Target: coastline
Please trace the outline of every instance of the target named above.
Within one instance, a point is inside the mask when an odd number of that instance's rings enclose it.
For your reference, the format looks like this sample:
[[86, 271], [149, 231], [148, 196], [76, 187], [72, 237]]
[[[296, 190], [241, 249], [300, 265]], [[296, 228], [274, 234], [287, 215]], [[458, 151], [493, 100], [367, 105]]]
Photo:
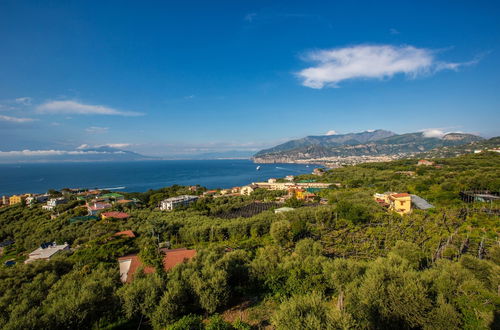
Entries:
[[200, 184], [210, 189], [221, 188], [230, 188], [274, 177], [282, 177], [289, 175], [309, 174], [313, 170], [304, 164], [264, 164], [257, 172], [256, 165], [249, 159], [233, 159], [231, 160], [166, 160], [118, 162], [79, 162], [4, 164], [0, 164], [0, 195], [6, 195], [21, 194], [29, 192], [36, 193], [43, 193], [50, 189], [61, 189], [71, 187], [82, 187], [92, 189], [98, 187], [126, 187], [123, 191], [132, 192], [142, 192], [152, 189], [156, 189], [176, 184], [183, 185], [193, 185]]
[[386, 162], [404, 158], [412, 157], [414, 155], [403, 154], [405, 155], [391, 155], [369, 156], [359, 156], [325, 157], [321, 158], [299, 159], [287, 158], [283, 157], [275, 158], [270, 157], [266, 158], [255, 157], [251, 160], [256, 164], [274, 164], [278, 163], [285, 164], [293, 164], [316, 165], [323, 166], [329, 168], [336, 168], [344, 166], [356, 165], [361, 163], [382, 162]]

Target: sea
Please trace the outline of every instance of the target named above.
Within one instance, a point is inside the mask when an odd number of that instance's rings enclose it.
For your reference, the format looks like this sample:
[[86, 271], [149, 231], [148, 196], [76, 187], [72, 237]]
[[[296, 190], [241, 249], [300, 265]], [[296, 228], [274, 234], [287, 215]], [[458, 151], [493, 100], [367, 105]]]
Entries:
[[270, 178], [274, 178], [311, 173], [314, 165], [292, 164], [256, 164], [249, 160], [156, 160], [154, 161], [115, 162], [80, 162], [0, 164], [0, 195], [9, 195], [27, 193], [43, 193], [50, 189], [74, 188], [103, 189], [131, 192], [141, 192], [173, 185], [200, 185], [212, 189], [247, 185], [253, 182], [266, 181]]

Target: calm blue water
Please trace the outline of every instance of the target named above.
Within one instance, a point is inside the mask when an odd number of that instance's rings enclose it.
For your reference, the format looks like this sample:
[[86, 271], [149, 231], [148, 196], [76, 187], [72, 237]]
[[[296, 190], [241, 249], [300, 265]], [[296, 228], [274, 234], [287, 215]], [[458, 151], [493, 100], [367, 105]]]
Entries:
[[114, 162], [50, 163], [20, 164], [0, 164], [0, 195], [7, 195], [23, 193], [43, 193], [49, 189], [76, 188], [114, 188], [121, 191], [136, 191], [141, 192], [150, 189], [155, 189], [175, 184], [190, 185], [200, 184], [209, 188], [229, 188], [235, 186], [241, 186], [253, 182], [265, 180], [272, 177], [283, 177], [287, 175], [294, 175], [310, 173], [314, 167], [296, 164], [260, 164], [260, 171], [256, 170], [256, 164], [249, 160], [176, 160], [170, 161]]

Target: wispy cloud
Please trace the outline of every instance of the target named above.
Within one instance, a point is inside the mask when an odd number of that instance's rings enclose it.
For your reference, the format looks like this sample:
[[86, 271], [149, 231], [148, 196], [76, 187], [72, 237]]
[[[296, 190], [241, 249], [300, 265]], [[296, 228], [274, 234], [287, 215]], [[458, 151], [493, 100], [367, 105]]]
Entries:
[[20, 97], [18, 98], [14, 99], [15, 103], [23, 105], [31, 105], [32, 103], [32, 98], [30, 97]]
[[143, 113], [131, 111], [123, 111], [101, 105], [93, 105], [85, 104], [74, 101], [51, 101], [36, 107], [36, 112], [42, 114], [67, 114], [90, 115], [108, 115], [131, 116], [139, 116], [143, 115]]
[[109, 143], [105, 145], [108, 147], [115, 148], [117, 148], [118, 149], [131, 147], [133, 145], [129, 143]]
[[302, 86], [318, 89], [325, 87], [337, 87], [340, 82], [352, 79], [379, 79], [390, 78], [397, 74], [403, 74], [411, 78], [426, 74], [431, 74], [443, 70], [456, 70], [463, 66], [477, 63], [478, 59], [467, 62], [444, 62], [436, 59], [436, 51], [428, 49], [411, 46], [371, 45], [360, 45], [350, 47], [311, 51], [304, 57], [305, 61], [317, 63], [313, 66], [305, 69], [296, 74], [302, 79]]
[[82, 150], [94, 148], [107, 147], [114, 148], [118, 149], [125, 148], [133, 146], [133, 144], [129, 143], [107, 143], [109, 144], [104, 144], [96, 145], [92, 146], [88, 144], [83, 144], [77, 147], [76, 149], [78, 150]]
[[69, 155], [80, 155], [101, 154], [115, 154], [122, 153], [119, 151], [115, 152], [109, 151], [96, 151], [74, 150], [54, 150], [27, 150], [5, 151], [0, 151], [0, 157], [26, 156], [27, 157], [46, 156]]
[[35, 121], [35, 119], [31, 118], [24, 118], [8, 116], [4, 115], [0, 115], [0, 121], [10, 122], [15, 123], [26, 123]]
[[126, 143], [109, 143], [107, 144], [101, 145], [99, 146], [104, 146], [118, 149], [125, 148], [132, 146], [134, 144]]
[[81, 144], [80, 146], [75, 149], [80, 150], [81, 150], [90, 148], [91, 146], [87, 144]]
[[394, 28], [391, 28], [389, 31], [390, 34], [392, 35], [396, 35], [401, 34], [399, 33], [401, 32]]
[[86, 127], [85, 131], [90, 134], [100, 134], [107, 133], [109, 129], [108, 127], [104, 127], [92, 126], [87, 128]]

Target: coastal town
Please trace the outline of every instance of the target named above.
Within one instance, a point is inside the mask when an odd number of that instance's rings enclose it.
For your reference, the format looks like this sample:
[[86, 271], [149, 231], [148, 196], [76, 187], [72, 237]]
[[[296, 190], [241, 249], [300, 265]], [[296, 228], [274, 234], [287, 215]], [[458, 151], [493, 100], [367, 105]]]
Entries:
[[0, 0], [0, 137], [0, 330], [356, 330], [500, 330], [500, 44], [500, 1], [72, 1]]
[[[214, 199], [236, 197], [249, 197], [260, 191], [277, 192], [276, 197], [257, 200], [253, 203], [261, 203], [269, 206], [260, 209], [274, 208], [276, 214], [295, 210], [290, 202], [294, 201], [302, 206], [327, 205], [329, 201], [322, 192], [333, 188], [337, 189], [342, 188], [342, 183], [321, 182], [321, 178], [328, 170], [324, 168], [314, 168], [311, 175], [318, 179], [298, 179], [292, 175], [281, 178], [271, 178], [264, 182], [253, 182], [247, 185], [223, 189], [214, 189], [210, 190], [199, 186], [186, 186], [190, 194], [178, 195], [160, 200], [154, 207], [159, 210], [167, 212], [185, 208], [198, 201], [205, 199]], [[2, 196], [0, 208], [19, 205], [28, 208], [40, 207], [46, 211], [50, 211], [50, 218], [56, 219], [66, 212], [75, 210], [77, 215], [69, 218], [67, 222], [72, 223], [91, 221], [114, 221], [127, 220], [131, 215], [123, 210], [128, 208], [139, 209], [147, 206], [140, 200], [136, 198], [126, 199], [125, 194], [97, 189], [66, 188], [59, 191], [52, 190], [43, 194], [33, 194], [29, 193], [20, 195]], [[428, 210], [435, 207], [424, 199], [415, 194], [410, 194], [406, 192], [387, 192], [381, 193], [375, 192], [372, 199], [379, 205], [391, 212], [401, 215], [407, 215], [415, 209]], [[40, 247], [28, 254], [24, 263], [30, 263], [36, 260], [49, 260], [58, 253], [70, 249], [70, 245], [66, 242], [59, 244], [55, 242], [41, 242]], [[130, 282], [135, 270], [143, 266], [137, 254], [124, 256], [119, 258], [120, 271], [123, 282]], [[176, 264], [195, 255], [197, 251], [184, 248], [177, 248], [173, 250], [162, 248], [162, 252], [165, 256], [165, 270], [172, 268]], [[500, 197], [486, 192], [466, 192], [462, 194], [464, 200], [498, 201]], [[415, 164], [415, 168], [423, 167], [442, 168], [441, 165], [426, 159], [420, 159]], [[126, 236], [133, 239], [137, 236], [130, 230], [115, 232], [114, 237]], [[400, 175], [411, 177], [416, 176], [416, 171], [395, 171]], [[14, 241], [8, 240], [1, 242], [2, 249], [14, 243]], [[16, 261], [6, 260], [3, 265], [13, 265]], [[146, 268], [146, 272], [152, 271], [152, 267]]]
[[[477, 153], [457, 159], [410, 159], [331, 168], [311, 166], [310, 174], [288, 175], [227, 188], [210, 189], [199, 185], [178, 185], [142, 192], [134, 192], [89, 188], [51, 189], [44, 193], [28, 193], [1, 197], [0, 211], [0, 272], [29, 272], [28, 267], [75, 267], [82, 283], [95, 281], [88, 277], [104, 268], [108, 272], [97, 280], [113, 279], [114, 292], [124, 299], [144, 299], [138, 288], [145, 287], [152, 292], [159, 292], [162, 281], [169, 283], [164, 297], [174, 296], [165, 302], [156, 296], [155, 314], [141, 314], [137, 316], [118, 316], [135, 325], [145, 316], [154, 328], [161, 328], [172, 320], [155, 319], [156, 315], [172, 315], [174, 321], [185, 313], [171, 308], [183, 291], [170, 292], [171, 288], [187, 287], [191, 291], [185, 295], [213, 314], [212, 303], [220, 307], [222, 322], [236, 324], [231, 313], [258, 313], [259, 317], [242, 316], [240, 321], [257, 328], [268, 322], [267, 305], [247, 305], [254, 294], [234, 293], [226, 288], [246, 285], [247, 278], [264, 283], [274, 278], [274, 269], [295, 264], [290, 272], [302, 274], [320, 269], [314, 276], [331, 276], [321, 268], [355, 259], [359, 264], [375, 262], [374, 258], [387, 258], [403, 239], [422, 243], [409, 246], [412, 251], [425, 251], [428, 259], [437, 264], [475, 255], [482, 260], [490, 259], [495, 248], [500, 198], [491, 171], [495, 171], [496, 153]], [[315, 257], [319, 263], [310, 269], [308, 255], [321, 248], [323, 252]], [[480, 175], [490, 179], [476, 180], [464, 187], [461, 182]], [[295, 290], [297, 283], [278, 282], [277, 286]], [[213, 303], [218, 291], [223, 298], [232, 296], [236, 303], [228, 298]], [[471, 172], [478, 162], [485, 169]], [[226, 282], [213, 282], [218, 276], [224, 276]], [[123, 300], [124, 308], [129, 308], [130, 300]], [[272, 292], [276, 289], [264, 287], [257, 289]], [[202, 305], [202, 299], [209, 299], [210, 303]], [[463, 232], [452, 228], [458, 224]], [[308, 281], [309, 275], [299, 281]]]

